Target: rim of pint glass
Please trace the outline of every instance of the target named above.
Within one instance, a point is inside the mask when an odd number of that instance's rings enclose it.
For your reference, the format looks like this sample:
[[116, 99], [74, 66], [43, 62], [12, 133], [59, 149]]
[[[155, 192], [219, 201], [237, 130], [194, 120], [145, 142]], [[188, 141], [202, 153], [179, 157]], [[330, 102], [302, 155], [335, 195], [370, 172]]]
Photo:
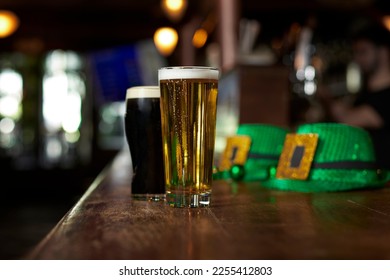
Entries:
[[145, 98], [160, 98], [160, 90], [159, 86], [135, 86], [127, 89], [126, 94], [126, 99]]
[[160, 82], [160, 80], [175, 79], [209, 79], [218, 80], [219, 76], [219, 69], [214, 67], [200, 66], [172, 66], [170, 67], [163, 67], [158, 70], [158, 78]]

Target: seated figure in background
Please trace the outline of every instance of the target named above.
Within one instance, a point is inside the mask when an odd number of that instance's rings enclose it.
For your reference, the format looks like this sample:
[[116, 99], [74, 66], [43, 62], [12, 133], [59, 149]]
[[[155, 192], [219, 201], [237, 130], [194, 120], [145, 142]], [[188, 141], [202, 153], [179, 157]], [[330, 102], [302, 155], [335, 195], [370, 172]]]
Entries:
[[334, 121], [364, 128], [370, 133], [373, 141], [379, 166], [383, 168], [390, 168], [390, 34], [385, 28], [380, 25], [372, 25], [366, 27], [355, 34], [352, 38], [352, 47], [354, 60], [360, 68], [363, 80], [363, 85], [361, 91], [352, 104], [348, 104], [339, 100], [330, 102], [328, 110], [331, 117]]

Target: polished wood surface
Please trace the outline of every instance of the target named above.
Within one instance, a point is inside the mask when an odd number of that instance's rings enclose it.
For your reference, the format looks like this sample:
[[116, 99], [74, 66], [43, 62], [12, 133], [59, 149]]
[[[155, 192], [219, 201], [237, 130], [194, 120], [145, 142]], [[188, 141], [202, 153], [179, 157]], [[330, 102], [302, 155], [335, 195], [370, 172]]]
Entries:
[[125, 152], [118, 155], [114, 162], [100, 175], [81, 199], [35, 249], [25, 259], [390, 259], [390, 189], [386, 187], [381, 189], [349, 192], [308, 194], [270, 190], [262, 187], [257, 183], [234, 183], [223, 181], [215, 181], [213, 185], [212, 207], [204, 209], [180, 209], [172, 208], [160, 202], [133, 201], [130, 197], [130, 167], [128, 154]]

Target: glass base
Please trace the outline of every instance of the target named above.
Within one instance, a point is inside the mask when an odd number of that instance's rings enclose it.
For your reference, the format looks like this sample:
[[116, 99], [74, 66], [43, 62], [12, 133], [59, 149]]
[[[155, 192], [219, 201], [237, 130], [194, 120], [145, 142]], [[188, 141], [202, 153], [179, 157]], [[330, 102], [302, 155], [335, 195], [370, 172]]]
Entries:
[[136, 200], [145, 201], [165, 201], [166, 194], [131, 194], [132, 199]]
[[188, 208], [209, 207], [210, 205], [211, 196], [211, 192], [196, 194], [191, 193], [175, 192], [167, 192], [166, 196], [166, 200], [168, 204], [172, 207], [181, 208], [187, 207]]

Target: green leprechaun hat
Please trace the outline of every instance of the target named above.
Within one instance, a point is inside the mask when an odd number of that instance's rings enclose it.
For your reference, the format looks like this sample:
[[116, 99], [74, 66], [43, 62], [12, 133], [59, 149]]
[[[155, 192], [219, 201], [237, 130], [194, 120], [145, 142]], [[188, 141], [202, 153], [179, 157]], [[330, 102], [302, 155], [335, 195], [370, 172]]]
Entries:
[[289, 130], [285, 128], [268, 124], [240, 124], [235, 135], [227, 139], [227, 144], [222, 162], [220, 166], [220, 171], [213, 177], [224, 179], [231, 178], [235, 180], [252, 181], [260, 181], [268, 179], [270, 169], [277, 166], [279, 157], [283, 148], [284, 139]]
[[263, 186], [277, 189], [304, 192], [316, 192], [343, 191], [355, 189], [381, 187], [385, 185], [390, 179], [389, 171], [383, 170], [377, 168], [373, 144], [369, 134], [364, 129], [343, 124], [333, 123], [313, 123], [299, 126], [295, 133], [286, 135], [283, 150], [279, 159], [278, 166], [270, 171], [271, 175], [271, 179], [261, 183]]

